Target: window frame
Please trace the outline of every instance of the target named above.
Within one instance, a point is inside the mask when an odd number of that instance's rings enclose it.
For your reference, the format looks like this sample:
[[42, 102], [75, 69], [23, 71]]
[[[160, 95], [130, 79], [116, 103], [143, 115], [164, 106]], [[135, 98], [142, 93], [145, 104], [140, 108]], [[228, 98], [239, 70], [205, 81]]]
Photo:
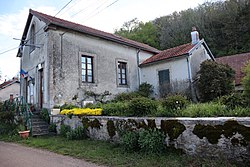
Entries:
[[[124, 61], [117, 61], [117, 81], [119, 82], [117, 82], [119, 86], [128, 86], [128, 74], [127, 76], [128, 72], [128, 63]], [[120, 65], [122, 65], [122, 68], [120, 68]], [[123, 83], [123, 80], [125, 80], [125, 83]], [[124, 73], [123, 70], [123, 69], [125, 69]], [[125, 77], [122, 76], [124, 75]], [[126, 68], [123, 68], [124, 67]]]
[[30, 47], [29, 45], [30, 49], [30, 53], [34, 51], [36, 47], [35, 46], [36, 40], [35, 27], [35, 23], [33, 23], [30, 30]]
[[[95, 57], [91, 56], [85, 54], [81, 54], [81, 62], [80, 60], [81, 67], [80, 65], [81, 69], [81, 79], [82, 83], [94, 83], [94, 58]], [[90, 66], [91, 64], [91, 70], [90, 68], [91, 74], [91, 79], [92, 77], [91, 81], [89, 81], [89, 77], [90, 75], [88, 75], [88, 70], [89, 72], [88, 65], [89, 65], [88, 61], [89, 57], [91, 61]], [[82, 62], [83, 58], [85, 58], [85, 63]], [[85, 64], [85, 69], [83, 68], [83, 64]], [[83, 80], [83, 76], [85, 76], [85, 80]], [[85, 75], [83, 75], [83, 70], [84, 72]]]

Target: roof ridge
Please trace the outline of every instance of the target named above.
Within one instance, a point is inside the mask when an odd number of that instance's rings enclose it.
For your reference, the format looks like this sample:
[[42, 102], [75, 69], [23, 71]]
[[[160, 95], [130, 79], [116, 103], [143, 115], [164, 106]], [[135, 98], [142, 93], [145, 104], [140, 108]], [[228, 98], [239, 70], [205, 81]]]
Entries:
[[66, 28], [84, 33], [88, 33], [92, 35], [96, 35], [96, 36], [108, 39], [111, 39], [121, 43], [126, 43], [127, 45], [131, 45], [135, 47], [135, 46], [146, 51], [153, 52], [153, 53], [157, 53], [161, 52], [157, 49], [153, 47], [143, 43], [128, 39], [112, 33], [107, 32], [90, 27], [77, 23], [59, 18], [57, 17], [46, 14], [30, 9], [29, 12], [42, 20], [46, 23], [48, 24], [52, 24]]

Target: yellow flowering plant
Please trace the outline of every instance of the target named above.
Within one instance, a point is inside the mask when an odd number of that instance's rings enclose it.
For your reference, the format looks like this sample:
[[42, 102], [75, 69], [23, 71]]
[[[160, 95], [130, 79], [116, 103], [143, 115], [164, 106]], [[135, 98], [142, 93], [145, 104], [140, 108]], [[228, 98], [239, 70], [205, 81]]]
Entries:
[[75, 108], [71, 109], [65, 109], [60, 112], [60, 114], [65, 115], [102, 115], [102, 109], [100, 108], [93, 109], [87, 108]]

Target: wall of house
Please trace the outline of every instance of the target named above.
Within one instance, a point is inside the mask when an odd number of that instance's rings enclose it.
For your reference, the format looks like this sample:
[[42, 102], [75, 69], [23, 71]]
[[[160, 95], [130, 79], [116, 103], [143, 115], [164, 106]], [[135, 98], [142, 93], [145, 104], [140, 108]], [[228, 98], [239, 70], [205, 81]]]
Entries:
[[192, 79], [195, 79], [197, 75], [197, 73], [200, 69], [200, 64], [204, 61], [210, 59], [211, 59], [211, 58], [208, 53], [204, 46], [201, 44], [199, 44], [199, 46], [193, 50], [193, 51], [190, 56], [190, 60], [191, 72]]
[[82, 126], [88, 129], [88, 136], [93, 139], [102, 140], [106, 140], [118, 142], [120, 141], [120, 132], [125, 132], [132, 129], [136, 130], [156, 128], [161, 130], [166, 136], [165, 142], [168, 147], [174, 147], [181, 150], [190, 155], [194, 155], [204, 157], [213, 157], [231, 159], [239, 161], [249, 160], [250, 156], [250, 138], [249, 134], [250, 128], [250, 118], [246, 117], [245, 118], [229, 117], [203, 118], [152, 118], [122, 117], [90, 116], [81, 118], [73, 116], [71, 120], [68, 116], [56, 115], [51, 117], [51, 122], [56, 124], [58, 132], [61, 124], [70, 125], [73, 129], [79, 126]]
[[13, 94], [14, 97], [19, 96], [20, 92], [20, 84], [18, 83], [15, 83], [11, 84], [12, 85], [6, 87], [2, 89], [0, 89], [0, 101], [4, 101], [9, 99], [10, 98], [10, 94]]
[[177, 83], [179, 82], [183, 84], [185, 88], [188, 87], [188, 67], [186, 57], [183, 56], [183, 57], [171, 59], [150, 65], [147, 65], [140, 67], [141, 71], [141, 82], [146, 82], [154, 86], [154, 95], [155, 97], [159, 97], [160, 96], [159, 87], [159, 80], [158, 71], [162, 70], [169, 69], [170, 73], [170, 84], [173, 83]]
[[[86, 98], [84, 91], [89, 90], [98, 93], [102, 93], [106, 90], [110, 92], [113, 96], [118, 93], [133, 91], [137, 89], [139, 85], [139, 74], [138, 63], [153, 55], [151, 54], [140, 50], [130, 47], [87, 35], [69, 31], [65, 33], [61, 30], [57, 29], [57, 31], [51, 30], [48, 31], [49, 35], [48, 46], [48, 56], [50, 60], [50, 84], [49, 90], [51, 99], [50, 100], [51, 107], [54, 105], [61, 105], [66, 102], [76, 104], [82, 104], [83, 101], [91, 101], [94, 99]], [[85, 55], [93, 57], [94, 71], [94, 83], [83, 83], [81, 79], [81, 55]], [[119, 86], [117, 78], [117, 61], [123, 61], [127, 63], [127, 76], [128, 86]], [[137, 58], [139, 55], [139, 61]]]
[[[49, 81], [47, 75], [49, 72], [47, 53], [47, 32], [44, 32], [45, 23], [41, 21], [35, 17], [33, 17], [29, 28], [26, 40], [28, 40], [27, 44], [30, 44], [30, 39], [31, 35], [30, 33], [31, 25], [34, 24], [35, 26], [35, 33], [36, 31], [35, 40], [35, 44], [41, 48], [35, 48], [31, 53], [30, 50], [30, 46], [24, 46], [23, 49], [23, 53], [21, 59], [21, 67], [24, 71], [28, 72], [28, 74], [25, 79], [21, 77], [21, 95], [25, 97], [26, 93], [28, 97], [26, 98], [26, 102], [36, 104], [38, 107], [39, 97], [40, 84], [39, 73], [39, 69], [38, 65], [41, 63], [44, 74], [43, 98], [43, 107], [46, 107], [45, 108], [49, 106], [49, 101], [48, 82]], [[27, 85], [28, 83], [28, 85], [33, 84], [33, 86], [29, 87], [26, 90]]]

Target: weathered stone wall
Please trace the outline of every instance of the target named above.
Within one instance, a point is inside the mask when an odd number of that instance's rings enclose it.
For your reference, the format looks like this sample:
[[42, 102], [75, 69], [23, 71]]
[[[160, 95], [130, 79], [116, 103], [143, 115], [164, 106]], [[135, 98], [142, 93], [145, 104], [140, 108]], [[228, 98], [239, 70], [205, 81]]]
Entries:
[[72, 116], [71, 120], [68, 116], [55, 115], [57, 116], [51, 116], [51, 121], [57, 124], [58, 131], [61, 124], [69, 125], [73, 128], [80, 126], [88, 127], [88, 134], [90, 138], [101, 140], [110, 140], [119, 142], [119, 135], [121, 131], [135, 130], [153, 128], [157, 128], [166, 134], [166, 142], [167, 146], [172, 146], [178, 149], [181, 149], [188, 154], [193, 155], [197, 155], [203, 157], [223, 157], [228, 159], [232, 159], [240, 161], [244, 159], [250, 159], [250, 118], [248, 117], [243, 118], [229, 117], [207, 118], [155, 118], [117, 117], [110, 117], [102, 116], [98, 117], [90, 116], [80, 118]]

